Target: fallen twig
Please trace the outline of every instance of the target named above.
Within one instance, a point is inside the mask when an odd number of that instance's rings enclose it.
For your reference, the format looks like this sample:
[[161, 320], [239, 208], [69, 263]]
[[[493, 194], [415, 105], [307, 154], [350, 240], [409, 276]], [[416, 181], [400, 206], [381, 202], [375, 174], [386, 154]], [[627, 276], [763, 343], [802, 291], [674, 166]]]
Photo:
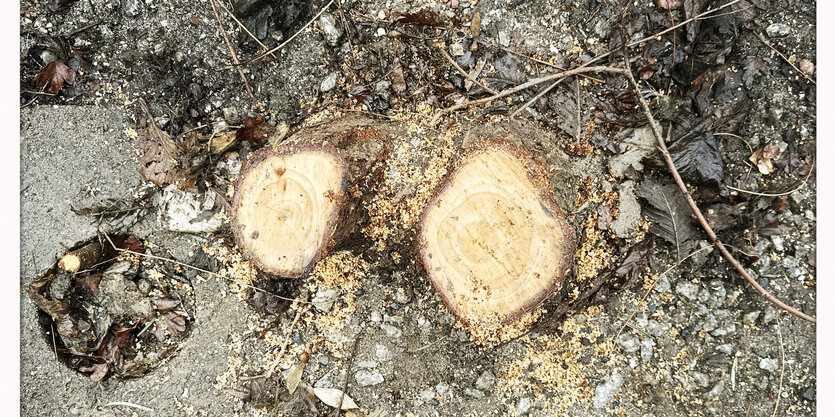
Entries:
[[[330, 0], [315, 16], [291, 36], [288, 39], [272, 49], [257, 56], [245, 62], [248, 63], [258, 60], [279, 50], [283, 47], [290, 42], [318, 18], [325, 11], [333, 4], [334, 0]], [[240, 65], [238, 62], [236, 65]]]
[[[713, 230], [694, 201], [680, 175], [667, 148], [661, 129], [654, 117], [647, 102], [640, 93], [640, 89], [631, 70], [627, 47], [621, 47], [624, 57], [625, 71], [629, 81], [649, 123], [651, 130], [654, 135], [659, 149], [675, 181], [691, 209], [710, 239], [728, 261], [757, 291], [770, 301], [781, 308], [799, 317], [816, 324], [816, 319], [781, 301], [774, 296], [753, 279], [740, 263], [729, 251]], [[627, 37], [622, 21], [621, 30], [625, 46]]]
[[154, 411], [153, 409], [136, 404], [128, 402], [124, 402], [118, 401], [120, 402], [111, 402], [105, 405], [105, 407], [118, 406], [124, 406], [137, 409], [144, 411], [152, 412]]
[[342, 407], [344, 398], [346, 394], [347, 389], [350, 378], [350, 373], [354, 358], [355, 357], [359, 342], [362, 337], [362, 330], [357, 335], [352, 348], [352, 352], [347, 364], [346, 375], [345, 381], [343, 385], [342, 391], [339, 402], [332, 415], [335, 417], [339, 415]]
[[[526, 55], [490, 41], [479, 38], [477, 43], [480, 43], [491, 46], [509, 53], [529, 60], [540, 64], [564, 71], [566, 68], [557, 65], [528, 55]], [[578, 76], [602, 83], [605, 81], [585, 74], [582, 74]]]
[[798, 73], [805, 78], [810, 82], [816, 86], [816, 81], [810, 77], [804, 72], [802, 71], [796, 66], [782, 53], [764, 39], [757, 31], [751, 30], [760, 41], [775, 52]]
[[244, 85], [250, 97], [254, 98], [253, 92], [247, 80], [245, 75], [240, 67], [240, 62], [224, 28], [221, 20], [215, 6], [215, 0], [210, 0], [211, 5], [221, 34], [228, 48], [229, 53], [232, 59]]
[[560, 79], [573, 75], [590, 72], [608, 72], [625, 74], [625, 70], [616, 67], [604, 66], [594, 66], [592, 67], [582, 67], [564, 71], [533, 79], [521, 84], [485, 98], [474, 100], [469, 100], [464, 102], [439, 111], [433, 119], [431, 123], [433, 125], [445, 115], [460, 109], [474, 105], [490, 102], [513, 94], [544, 82]]
[[784, 374], [785, 366], [785, 354], [780, 321], [779, 319], [779, 315], [777, 315], [776, 318], [778, 333], [780, 350], [781, 354], [781, 367], [779, 383], [776, 402], [772, 417], [776, 416], [779, 408], [780, 402], [781, 393], [783, 385]]
[[466, 78], [486, 91], [492, 94], [497, 94], [497, 92], [479, 81], [461, 68], [447, 52], [443, 48], [439, 48], [441, 55], [462, 75]]
[[[219, 5], [226, 11], [245, 33], [246, 33], [257, 43], [266, 51], [270, 49], [260, 41], [255, 35], [250, 32], [242, 22], [224, 5], [222, 1], [218, 1], [218, 5]], [[274, 54], [270, 54], [274, 58], [278, 58]]]

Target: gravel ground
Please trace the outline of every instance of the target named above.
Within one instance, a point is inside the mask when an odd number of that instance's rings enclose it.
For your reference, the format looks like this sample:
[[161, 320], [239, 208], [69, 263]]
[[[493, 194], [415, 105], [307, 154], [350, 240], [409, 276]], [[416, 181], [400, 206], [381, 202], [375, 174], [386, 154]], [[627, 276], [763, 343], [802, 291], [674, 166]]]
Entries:
[[[481, 13], [482, 37], [518, 52], [572, 63], [581, 49], [592, 56], [609, 50], [610, 12], [621, 10], [609, 2], [461, 0], [448, 3], [392, 0], [342, 2], [370, 38], [360, 46], [348, 44], [335, 7], [283, 48], [274, 62], [248, 64], [241, 68], [255, 96], [250, 98], [237, 71], [225, 68], [230, 59], [209, 1], [78, 0], [67, 12], [49, 13], [50, 1], [21, 2], [21, 90], [31, 91], [48, 41], [63, 33], [64, 50], [89, 47], [92, 63], [56, 98], [23, 93], [21, 103], [21, 413], [27, 416], [80, 415], [84, 416], [153, 414], [113, 402], [126, 402], [153, 409], [157, 415], [272, 415], [270, 411], [234, 396], [238, 375], [261, 372], [287, 336], [290, 341], [277, 370], [283, 377], [301, 363], [301, 352], [318, 339], [322, 344], [304, 368], [302, 383], [314, 388], [342, 388], [347, 376], [357, 415], [393, 416], [494, 415], [624, 415], [628, 416], [739, 415], [816, 415], [815, 326], [774, 308], [748, 285], [703, 239], [687, 264], [660, 276], [654, 290], [643, 300], [648, 285], [672, 264], [676, 248], [659, 241], [653, 249], [644, 285], [611, 297], [605, 304], [570, 313], [557, 336], [528, 335], [498, 347], [477, 346], [447, 313], [424, 276], [414, 266], [398, 271], [371, 268], [354, 291], [353, 309], [341, 298], [308, 311], [299, 326], [292, 325], [298, 307], [279, 316], [274, 341], [257, 337], [269, 323], [238, 297], [242, 293], [219, 278], [193, 279], [197, 309], [194, 328], [183, 350], [167, 365], [140, 379], [92, 382], [55, 360], [52, 344], [38, 326], [36, 308], [26, 295], [25, 286], [51, 266], [66, 248], [95, 234], [96, 225], [70, 210], [101, 198], [127, 198], [142, 181], [131, 135], [139, 113], [134, 103], [143, 96], [164, 129], [174, 133], [211, 122], [213, 130], [241, 124], [246, 116], [265, 115], [270, 126], [293, 126], [321, 109], [355, 109], [400, 117], [451, 103], [420, 88], [425, 83], [455, 82], [455, 70], [435, 75], [429, 62], [443, 63], [425, 43], [435, 32], [391, 25], [391, 12], [415, 12], [426, 4], [445, 18], [466, 22], [443, 32], [448, 45], [465, 38], [474, 11]], [[749, 30], [740, 28], [729, 62], [741, 63], [746, 56], [762, 56], [773, 69], [746, 87], [750, 113], [738, 132], [754, 149], [767, 145], [813, 154], [816, 140], [814, 90]], [[785, 234], [745, 241], [733, 230], [721, 238], [760, 256], [750, 270], [773, 294], [806, 312], [815, 312], [815, 177], [788, 196], [788, 208], [777, 214]], [[771, 0], [755, 6], [764, 15], [750, 24], [795, 62], [815, 59], [815, 10], [801, 1]], [[184, 261], [201, 248], [221, 246], [226, 224], [203, 233], [182, 233], [169, 222], [170, 198], [176, 191], [155, 195], [153, 211], [130, 230]], [[628, 180], [610, 175], [606, 154], [570, 157], [573, 170], [583, 167], [602, 189], [620, 190], [621, 218], [635, 217], [622, 228], [629, 241], [640, 211]], [[324, 4], [287, 1], [299, 14], [271, 32], [264, 42], [272, 46], [284, 41], [314, 16]], [[728, 179], [747, 173], [748, 148], [732, 137], [719, 139]], [[794, 175], [780, 172], [735, 186], [767, 192], [790, 189]], [[523, 116], [541, 124], [543, 137], [565, 138], [568, 128], [550, 120], [558, 117], [535, 106]], [[243, 61], [260, 50], [239, 33], [238, 26], [220, 8], [219, 13]], [[323, 339], [324, 320], [344, 310], [350, 314]], [[405, 94], [397, 89], [395, 58], [408, 70]], [[237, 162], [231, 157], [215, 168], [225, 177], [234, 177]], [[580, 231], [586, 213], [575, 206], [572, 223]], [[350, 375], [346, 375], [351, 344], [360, 335]], [[369, 85], [368, 100], [360, 100], [355, 85]], [[313, 286], [308, 295], [328, 301], [328, 294]], [[543, 71], [520, 59], [525, 73]], [[312, 411], [284, 410], [286, 415], [310, 415]], [[320, 413], [331, 410], [317, 401]], [[356, 54], [350, 67], [346, 55]]]

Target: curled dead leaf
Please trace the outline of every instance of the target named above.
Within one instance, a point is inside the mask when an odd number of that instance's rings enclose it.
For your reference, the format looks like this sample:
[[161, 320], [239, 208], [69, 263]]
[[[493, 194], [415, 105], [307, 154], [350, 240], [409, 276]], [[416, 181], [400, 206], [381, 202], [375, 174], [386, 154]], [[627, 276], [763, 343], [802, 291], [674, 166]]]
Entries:
[[758, 169], [761, 174], [767, 175], [775, 171], [771, 160], [778, 155], [780, 151], [776, 146], [768, 145], [763, 148], [758, 149], [749, 157], [749, 161], [757, 166]]
[[313, 388], [313, 392], [317, 398], [330, 407], [335, 408], [339, 405], [340, 399], [342, 397], [342, 403], [341, 410], [347, 410], [359, 408], [351, 397], [345, 394], [343, 399], [343, 391], [335, 388]]
[[62, 87], [65, 82], [69, 84], [74, 84], [75, 80], [75, 72], [61, 61], [55, 60], [42, 69], [35, 77], [36, 86], [38, 89], [45, 88], [47, 89], [45, 91], [51, 94], [56, 95]]

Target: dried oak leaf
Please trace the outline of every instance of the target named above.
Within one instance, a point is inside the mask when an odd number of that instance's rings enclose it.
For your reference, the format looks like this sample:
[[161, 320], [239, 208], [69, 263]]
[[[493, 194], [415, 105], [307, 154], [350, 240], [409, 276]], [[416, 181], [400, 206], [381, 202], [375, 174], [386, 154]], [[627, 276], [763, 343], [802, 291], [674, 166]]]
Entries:
[[651, 224], [650, 232], [668, 241], [676, 246], [678, 261], [690, 254], [695, 247], [695, 243], [699, 233], [691, 221], [691, 212], [685, 198], [674, 183], [662, 184], [648, 178], [635, 188], [635, 194], [639, 197], [645, 199], [649, 204], [643, 207], [643, 214]]
[[755, 77], [759, 75], [770, 75], [770, 69], [767, 62], [763, 58], [756, 56], [749, 56], [744, 59], [743, 63], [744, 67], [743, 80], [746, 87], [750, 87], [752, 84]]
[[166, 186], [185, 178], [184, 174], [179, 170], [178, 151], [176, 144], [167, 133], [154, 126], [152, 122], [136, 136], [136, 145], [140, 152], [140, 174], [147, 180], [159, 186]]
[[249, 117], [244, 119], [244, 127], [237, 130], [236, 137], [239, 142], [249, 142], [254, 146], [262, 146], [270, 137], [274, 133], [274, 129], [264, 124], [264, 120], [263, 116], [258, 116], [256, 117]]
[[671, 157], [681, 176], [687, 180], [695, 182], [721, 184], [724, 172], [722, 159], [714, 136], [710, 133], [699, 134], [695, 131], [694, 133], [675, 142], [669, 149]]
[[75, 72], [61, 61], [55, 60], [42, 69], [35, 77], [36, 87], [40, 89], [45, 87], [47, 92], [53, 95], [56, 95], [62, 87], [65, 82], [69, 84], [74, 84], [75, 80]]

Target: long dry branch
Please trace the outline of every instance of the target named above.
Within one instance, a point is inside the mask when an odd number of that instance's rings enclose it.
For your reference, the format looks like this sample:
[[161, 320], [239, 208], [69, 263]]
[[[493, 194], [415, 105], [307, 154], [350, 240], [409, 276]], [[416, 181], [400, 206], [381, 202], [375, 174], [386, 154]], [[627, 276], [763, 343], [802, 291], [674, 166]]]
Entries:
[[250, 97], [254, 98], [253, 92], [240, 66], [240, 62], [238, 59], [237, 54], [228, 37], [224, 28], [216, 7], [215, 4], [215, 0], [210, 0], [211, 6], [217, 21], [218, 28], [227, 46], [230, 56], [232, 59], [244, 85]]
[[606, 66], [593, 66], [589, 67], [582, 67], [570, 70], [560, 72], [533, 79], [521, 84], [485, 98], [474, 100], [469, 100], [464, 102], [439, 111], [433, 119], [432, 124], [436, 123], [445, 115], [460, 109], [471, 106], [490, 102], [516, 93], [544, 82], [565, 78], [574, 75], [591, 72], [605, 72], [626, 74], [625, 70], [616, 67]]
[[[652, 114], [648, 104], [640, 93], [640, 89], [631, 70], [627, 49], [625, 46], [622, 50], [624, 55], [625, 71], [630, 83], [648, 121], [658, 146], [671, 173], [677, 185], [700, 224], [714, 244], [728, 261], [760, 294], [779, 307], [793, 314], [810, 322], [816, 323], [816, 318], [808, 315], [778, 299], [754, 280], [741, 264], [729, 251], [713, 230], [691, 196], [674, 163], [667, 147], [659, 125]], [[624, 32], [623, 37], [627, 38]]]

